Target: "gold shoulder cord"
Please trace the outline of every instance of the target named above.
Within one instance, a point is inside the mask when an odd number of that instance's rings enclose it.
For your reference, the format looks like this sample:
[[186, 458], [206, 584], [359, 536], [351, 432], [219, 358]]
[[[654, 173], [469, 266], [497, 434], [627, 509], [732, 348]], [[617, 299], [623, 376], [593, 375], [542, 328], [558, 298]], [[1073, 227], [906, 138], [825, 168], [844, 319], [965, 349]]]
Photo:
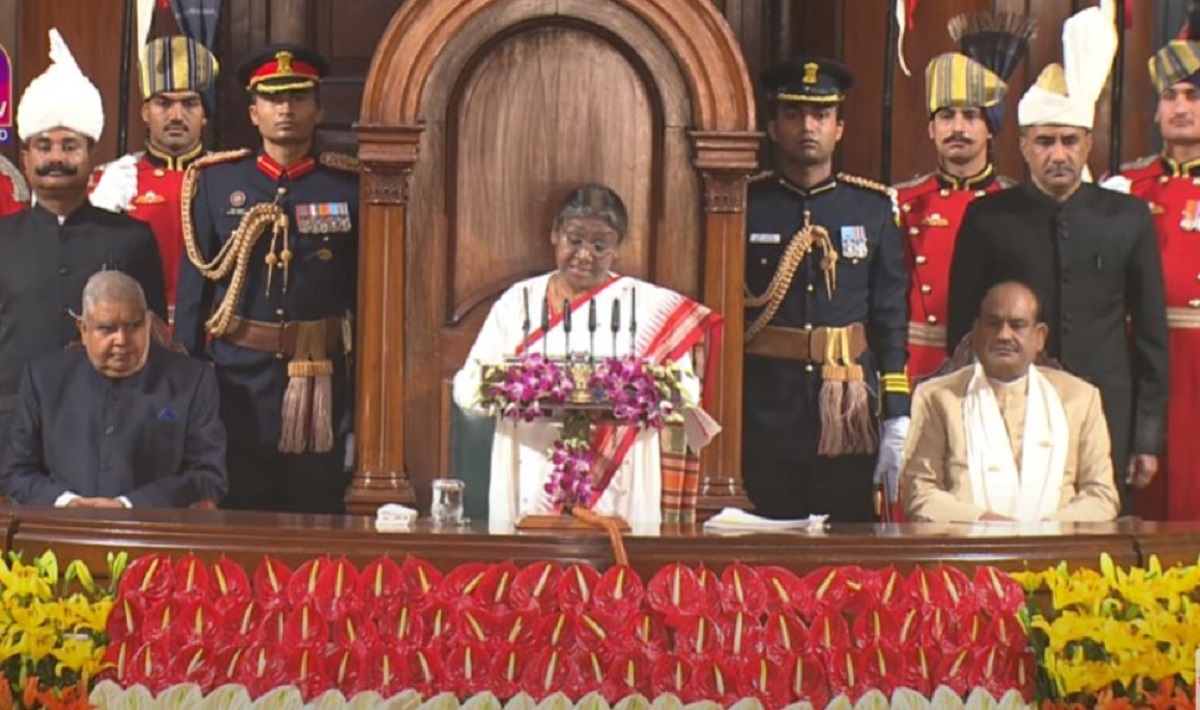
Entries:
[[197, 161], [188, 168], [183, 184], [181, 197], [183, 237], [188, 258], [203, 277], [213, 281], [221, 281], [232, 272], [232, 280], [221, 303], [206, 322], [208, 332], [218, 337], [225, 332], [240, 300], [244, 289], [251, 251], [268, 226], [272, 226], [274, 232], [286, 228], [287, 216], [277, 203], [261, 203], [250, 208], [214, 258], [206, 262], [196, 242], [191, 215], [192, 204], [197, 190], [199, 170], [206, 166], [239, 158], [249, 153], [241, 150], [214, 154]]
[[811, 214], [806, 209], [803, 227], [792, 237], [766, 290], [762, 295], [754, 296], [745, 288], [745, 306], [753, 308], [766, 306], [745, 333], [744, 342], [748, 342], [767, 326], [778, 311], [792, 283], [796, 271], [806, 255], [818, 247], [822, 250], [823, 256], [820, 267], [824, 274], [828, 298], [832, 298], [836, 288], [836, 263], [839, 255], [834, 248], [828, 232], [823, 226], [810, 224]]

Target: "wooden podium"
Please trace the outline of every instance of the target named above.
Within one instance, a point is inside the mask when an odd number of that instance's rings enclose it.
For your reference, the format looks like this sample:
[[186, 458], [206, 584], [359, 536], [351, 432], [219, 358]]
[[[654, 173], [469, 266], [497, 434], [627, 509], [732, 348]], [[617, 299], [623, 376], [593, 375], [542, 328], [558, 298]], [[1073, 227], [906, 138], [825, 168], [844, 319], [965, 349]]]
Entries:
[[752, 85], [731, 29], [709, 0], [408, 0], [394, 16], [374, 55], [356, 128], [363, 168], [356, 410], [357, 469], [346, 500], [351, 513], [369, 513], [384, 502], [427, 503], [429, 480], [448, 473], [450, 402], [448, 381], [463, 361], [492, 302], [509, 284], [553, 267], [549, 239], [552, 216], [567, 193], [583, 182], [601, 182], [618, 191], [630, 210], [630, 229], [617, 269], [695, 297], [725, 316], [725, 334], [711, 411], [724, 430], [702, 456], [702, 506], [747, 505], [740, 479], [744, 249], [746, 177], [756, 169], [759, 144]]

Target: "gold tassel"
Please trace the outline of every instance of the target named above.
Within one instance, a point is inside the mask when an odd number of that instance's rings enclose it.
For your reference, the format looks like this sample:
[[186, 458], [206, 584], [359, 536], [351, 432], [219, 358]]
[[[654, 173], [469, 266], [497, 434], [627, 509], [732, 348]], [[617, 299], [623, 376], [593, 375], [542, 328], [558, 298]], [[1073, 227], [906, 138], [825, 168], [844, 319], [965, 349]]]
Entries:
[[330, 372], [326, 374], [319, 374], [313, 377], [312, 422], [311, 430], [313, 439], [312, 446], [314, 452], [325, 453], [333, 450], [334, 436], [332, 421], [332, 363], [327, 360], [322, 362], [328, 365]]
[[850, 365], [845, 401], [846, 441], [846, 454], [873, 454], [877, 447], [877, 434], [870, 406], [869, 392], [861, 366], [857, 364]]
[[842, 363], [841, 352], [841, 343], [837, 335], [837, 328], [828, 328], [826, 337], [824, 363], [821, 370], [822, 376], [822, 383], [818, 401], [818, 410], [820, 414], [821, 431], [818, 443], [818, 456], [834, 456], [842, 454], [846, 445], [846, 434], [842, 411], [843, 407], [844, 385], [847, 375], [847, 369]]
[[308, 450], [327, 452], [333, 449], [332, 412], [332, 380], [333, 366], [325, 351], [327, 323], [321, 321], [319, 325], [301, 325], [297, 337], [294, 358], [288, 365], [289, 382], [283, 401], [281, 434], [277, 449], [283, 453], [302, 453]]
[[289, 382], [284, 396], [282, 412], [282, 424], [278, 450], [282, 453], [303, 453], [306, 448], [308, 436], [307, 428], [310, 416], [312, 397], [312, 378], [295, 375], [292, 367], [307, 363], [293, 362], [288, 365]]

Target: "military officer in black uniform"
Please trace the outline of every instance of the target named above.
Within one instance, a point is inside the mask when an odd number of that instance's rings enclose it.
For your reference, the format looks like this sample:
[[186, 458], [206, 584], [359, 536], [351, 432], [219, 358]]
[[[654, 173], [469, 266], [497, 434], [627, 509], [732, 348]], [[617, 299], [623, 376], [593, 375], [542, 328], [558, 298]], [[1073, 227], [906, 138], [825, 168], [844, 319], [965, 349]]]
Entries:
[[[862, 178], [832, 172], [833, 151], [844, 130], [839, 106], [853, 78], [841, 64], [825, 59], [801, 59], [774, 67], [761, 77], [769, 102], [768, 134], [777, 154], [778, 170], [756, 177], [749, 189], [747, 217], [747, 320], [745, 378], [743, 476], [747, 491], [758, 512], [770, 517], [798, 517], [828, 513], [835, 522], [862, 522], [874, 520], [873, 475], [894, 481], [908, 421], [910, 394], [906, 372], [907, 274], [893, 200], [887, 187]], [[884, 419], [881, 439], [878, 418], [880, 411]]]
[[251, 93], [250, 117], [264, 138], [261, 150], [221, 153], [196, 161], [183, 186], [185, 257], [180, 268], [175, 329], [177, 339], [192, 354], [210, 358], [216, 365], [221, 394], [222, 419], [228, 431], [229, 494], [222, 505], [230, 508], [341, 513], [347, 479], [343, 463], [352, 392], [348, 359], [356, 294], [358, 195], [357, 164], [347, 156], [313, 153], [313, 141], [322, 110], [317, 90], [328, 64], [316, 53], [294, 45], [273, 45], [243, 65], [238, 76]]

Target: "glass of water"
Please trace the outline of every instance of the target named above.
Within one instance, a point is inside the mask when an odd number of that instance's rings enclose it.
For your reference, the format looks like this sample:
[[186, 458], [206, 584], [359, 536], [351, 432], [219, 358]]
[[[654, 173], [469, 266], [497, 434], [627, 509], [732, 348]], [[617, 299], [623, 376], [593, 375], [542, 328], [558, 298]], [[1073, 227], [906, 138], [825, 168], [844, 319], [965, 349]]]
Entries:
[[430, 514], [435, 526], [454, 526], [468, 523], [469, 519], [464, 516], [464, 508], [463, 499], [465, 487], [465, 483], [459, 479], [447, 478], [449, 479], [435, 479], [432, 483], [432, 498]]

